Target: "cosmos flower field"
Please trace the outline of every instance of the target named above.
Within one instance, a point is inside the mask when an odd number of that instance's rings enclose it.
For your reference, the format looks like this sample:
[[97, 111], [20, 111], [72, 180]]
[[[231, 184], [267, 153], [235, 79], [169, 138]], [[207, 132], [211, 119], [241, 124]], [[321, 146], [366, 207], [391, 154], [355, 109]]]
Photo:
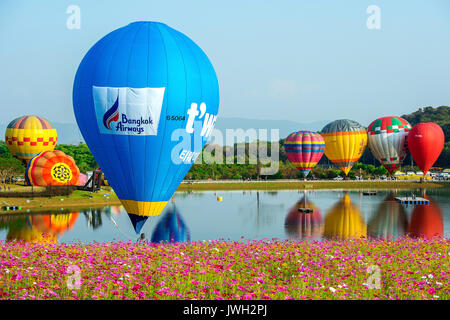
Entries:
[[148, 243], [114, 242], [89, 244], [73, 243], [64, 244], [11, 242], [0, 242], [0, 299], [263, 299], [450, 299], [449, 239], [422, 239], [402, 238], [396, 241], [368, 240], [323, 241], [310, 243], [299, 241], [219, 241], [176, 243]]

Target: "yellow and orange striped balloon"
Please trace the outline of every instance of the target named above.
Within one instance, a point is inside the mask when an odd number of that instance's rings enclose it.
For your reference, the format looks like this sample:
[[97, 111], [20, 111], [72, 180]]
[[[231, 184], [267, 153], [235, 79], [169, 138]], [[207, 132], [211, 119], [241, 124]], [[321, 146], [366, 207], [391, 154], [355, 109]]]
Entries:
[[41, 117], [33, 115], [27, 115], [11, 121], [7, 127], [5, 135], [5, 142], [10, 152], [16, 157], [22, 160], [26, 165], [29, 160], [41, 152], [54, 150], [57, 140], [57, 134], [56, 130], [49, 121]]
[[337, 120], [328, 124], [322, 129], [321, 134], [325, 142], [325, 156], [347, 175], [351, 169], [355, 162], [357, 162], [362, 155], [367, 145], [367, 133], [364, 127], [355, 121], [343, 119], [345, 120]]

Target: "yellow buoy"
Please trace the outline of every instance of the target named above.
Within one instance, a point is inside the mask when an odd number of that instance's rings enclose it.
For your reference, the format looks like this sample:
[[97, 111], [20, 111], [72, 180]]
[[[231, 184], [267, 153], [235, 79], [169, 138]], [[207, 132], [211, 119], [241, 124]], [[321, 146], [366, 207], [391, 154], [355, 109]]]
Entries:
[[218, 196], [217, 199], [217, 201], [221, 202], [223, 199], [221, 196]]

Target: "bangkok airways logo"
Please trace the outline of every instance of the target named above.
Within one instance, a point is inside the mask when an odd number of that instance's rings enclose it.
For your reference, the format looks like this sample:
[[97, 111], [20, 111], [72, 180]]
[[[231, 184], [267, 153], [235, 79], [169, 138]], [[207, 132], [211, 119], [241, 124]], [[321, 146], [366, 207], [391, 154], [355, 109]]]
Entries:
[[105, 87], [93, 86], [93, 99], [96, 118], [100, 134], [129, 135], [137, 135], [141, 136], [152, 135], [158, 135], [158, 129], [164, 97], [165, 88], [152, 88], [148, 87], [144, 88], [120, 87]]
[[103, 117], [103, 123], [106, 129], [112, 130], [111, 126], [111, 122], [120, 120], [119, 119], [119, 113], [118, 108], [119, 96], [117, 96], [117, 98], [115, 102], [111, 108], [107, 110]]

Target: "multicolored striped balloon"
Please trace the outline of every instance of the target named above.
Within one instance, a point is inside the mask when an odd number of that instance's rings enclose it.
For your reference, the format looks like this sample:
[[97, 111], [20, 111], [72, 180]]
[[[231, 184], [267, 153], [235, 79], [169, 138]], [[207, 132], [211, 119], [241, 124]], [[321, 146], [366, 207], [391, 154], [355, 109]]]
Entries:
[[325, 147], [325, 141], [319, 133], [308, 131], [298, 131], [290, 134], [286, 139], [284, 145], [285, 151], [288, 158], [293, 165], [302, 172], [303, 176], [306, 177], [319, 161], [324, 153]]
[[412, 126], [403, 118], [393, 116], [391, 117], [383, 117], [375, 120], [368, 126], [368, 146], [375, 158], [392, 174], [399, 167], [406, 156], [407, 152], [407, 137]]
[[7, 127], [5, 135], [5, 142], [10, 152], [16, 157], [22, 160], [26, 165], [29, 160], [41, 152], [54, 149], [57, 141], [57, 134], [56, 130], [49, 121], [41, 117], [33, 115], [27, 115], [11, 121]]

